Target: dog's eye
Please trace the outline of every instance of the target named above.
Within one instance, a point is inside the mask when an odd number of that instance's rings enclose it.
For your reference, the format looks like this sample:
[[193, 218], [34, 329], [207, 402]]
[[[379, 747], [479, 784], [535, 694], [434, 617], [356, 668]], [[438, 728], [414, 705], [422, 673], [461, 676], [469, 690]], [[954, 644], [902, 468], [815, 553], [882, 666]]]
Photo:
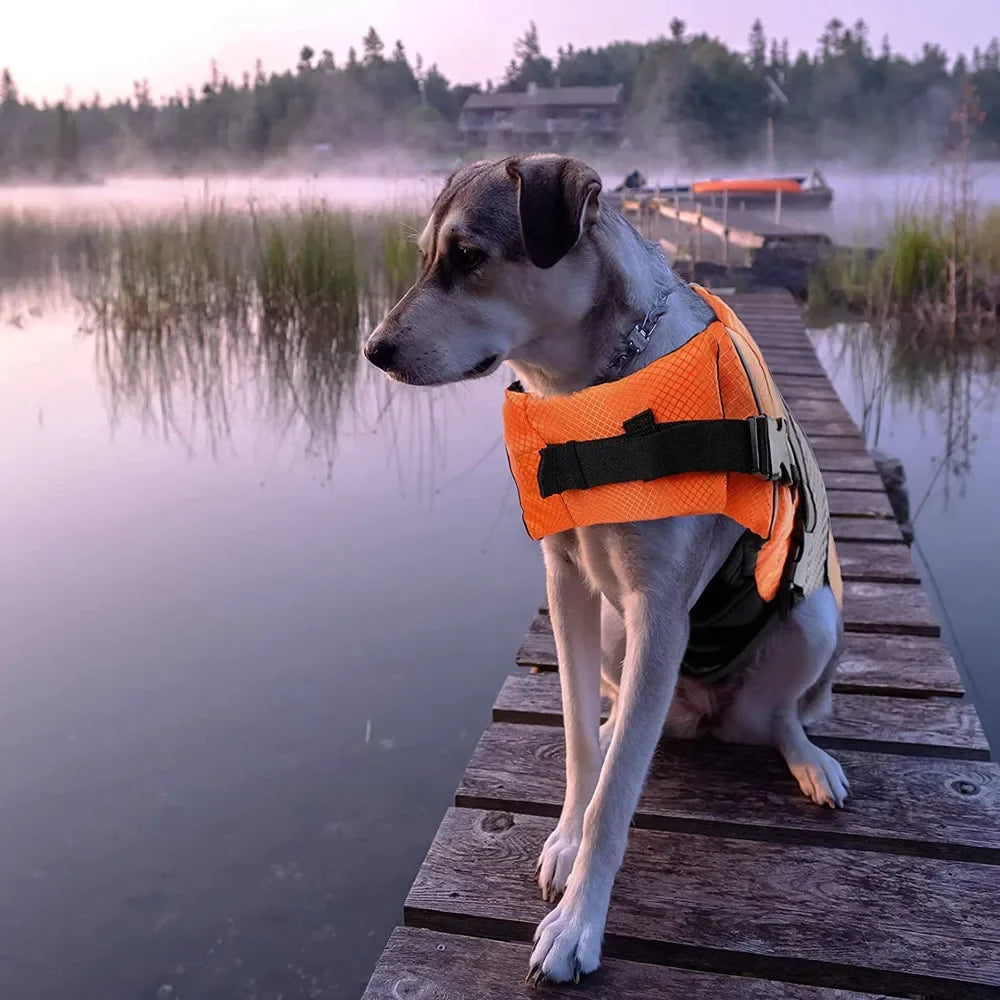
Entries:
[[472, 247], [458, 247], [455, 252], [455, 260], [458, 267], [465, 273], [470, 273], [477, 269], [486, 259], [486, 255], [482, 250]]

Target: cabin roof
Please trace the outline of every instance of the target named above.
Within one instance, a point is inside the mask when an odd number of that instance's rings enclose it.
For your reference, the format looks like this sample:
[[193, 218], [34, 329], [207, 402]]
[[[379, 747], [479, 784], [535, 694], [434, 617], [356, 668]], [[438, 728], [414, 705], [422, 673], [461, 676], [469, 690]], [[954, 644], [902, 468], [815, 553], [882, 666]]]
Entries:
[[610, 107], [619, 103], [623, 89], [621, 84], [607, 86], [589, 86], [538, 88], [532, 91], [512, 92], [476, 93], [469, 95], [463, 106], [463, 110], [507, 110], [551, 106]]

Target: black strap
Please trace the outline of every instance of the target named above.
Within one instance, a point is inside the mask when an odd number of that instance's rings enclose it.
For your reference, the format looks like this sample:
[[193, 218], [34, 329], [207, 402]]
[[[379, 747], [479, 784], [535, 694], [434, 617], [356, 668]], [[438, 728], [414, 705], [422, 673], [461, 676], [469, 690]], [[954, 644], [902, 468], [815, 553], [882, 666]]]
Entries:
[[767, 480], [791, 483], [798, 481], [798, 474], [788, 442], [787, 422], [783, 419], [760, 416], [742, 420], [723, 419], [657, 423], [650, 409], [624, 422], [625, 433], [615, 437], [550, 445], [542, 449], [538, 473], [539, 494], [544, 498], [570, 490], [586, 489], [613, 483], [651, 480], [682, 473], [699, 472], [736, 472], [758, 475]]

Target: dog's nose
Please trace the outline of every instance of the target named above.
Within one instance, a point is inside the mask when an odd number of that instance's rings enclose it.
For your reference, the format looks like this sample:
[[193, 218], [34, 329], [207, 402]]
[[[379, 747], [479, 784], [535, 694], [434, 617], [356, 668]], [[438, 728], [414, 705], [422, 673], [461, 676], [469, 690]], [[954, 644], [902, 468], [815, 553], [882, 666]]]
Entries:
[[370, 338], [365, 345], [364, 353], [367, 360], [382, 370], [386, 370], [391, 367], [394, 358], [397, 352], [396, 344], [391, 340], [379, 338]]

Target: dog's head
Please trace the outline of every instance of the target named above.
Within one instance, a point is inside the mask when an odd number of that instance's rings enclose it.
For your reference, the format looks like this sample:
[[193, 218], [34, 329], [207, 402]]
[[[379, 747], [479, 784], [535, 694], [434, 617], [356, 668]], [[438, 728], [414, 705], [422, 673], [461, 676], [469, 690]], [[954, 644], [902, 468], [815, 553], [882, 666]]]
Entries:
[[419, 242], [422, 263], [418, 280], [371, 334], [364, 349], [367, 359], [399, 381], [426, 386], [487, 375], [505, 360], [514, 358], [549, 326], [565, 327], [581, 320], [593, 306], [597, 292], [597, 254], [588, 253], [586, 234], [598, 217], [601, 183], [596, 171], [578, 160], [554, 155], [534, 155], [472, 164], [454, 173], [437, 199]]

